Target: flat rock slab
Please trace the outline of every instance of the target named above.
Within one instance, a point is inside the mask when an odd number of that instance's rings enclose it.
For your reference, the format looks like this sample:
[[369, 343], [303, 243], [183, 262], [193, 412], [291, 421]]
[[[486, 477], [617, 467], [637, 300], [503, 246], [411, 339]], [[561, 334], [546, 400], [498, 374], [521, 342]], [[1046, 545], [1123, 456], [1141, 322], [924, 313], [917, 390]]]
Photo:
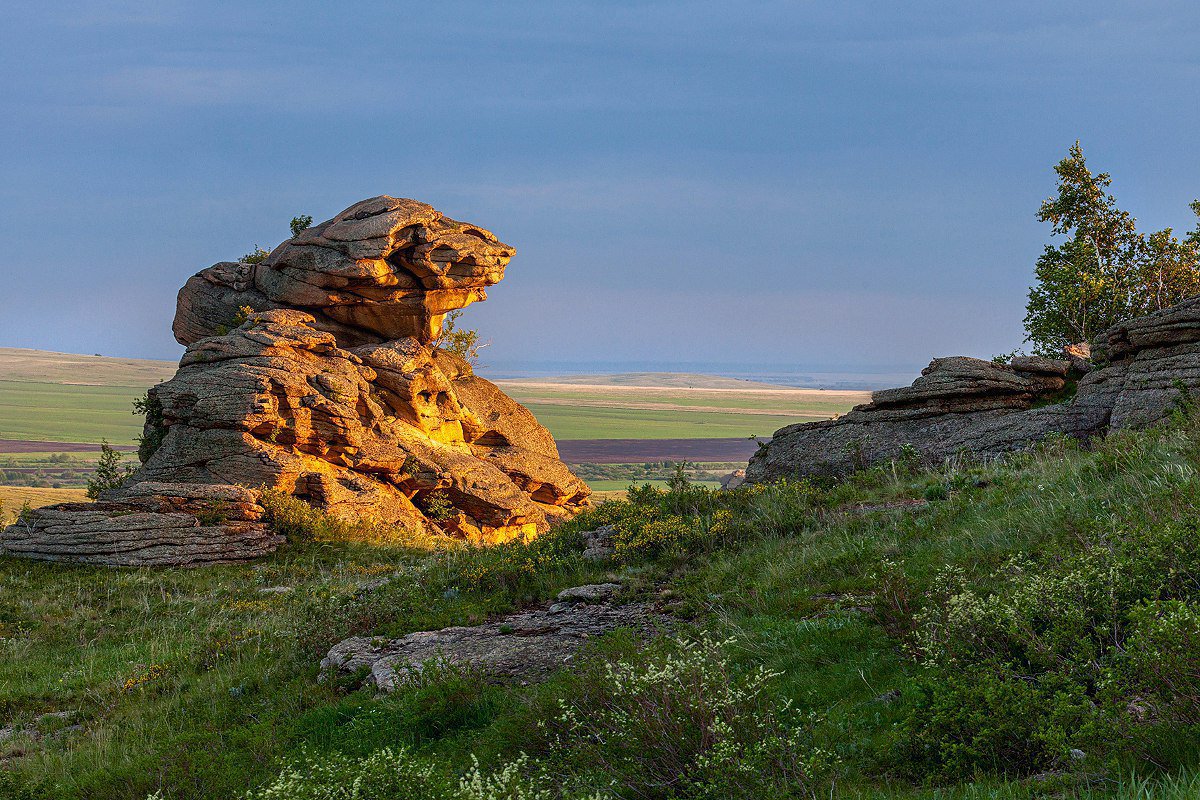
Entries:
[[650, 603], [621, 604], [582, 604], [510, 615], [498, 621], [482, 625], [413, 633], [398, 639], [351, 637], [335, 645], [321, 663], [322, 670], [347, 675], [369, 669], [368, 681], [383, 691], [391, 691], [419, 674], [427, 664], [446, 664], [471, 668], [501, 682], [541, 679], [568, 663], [590, 638], [626, 627], [644, 636], [667, 626], [668, 618], [656, 612]]
[[31, 510], [9, 527], [0, 530], [0, 554], [47, 561], [87, 563], [109, 566], [193, 567], [244, 562], [273, 552], [285, 541], [262, 521], [265, 512], [258, 503], [258, 492], [233, 485], [175, 484], [146, 481], [120, 491], [121, 496], [90, 503], [67, 503]]
[[614, 583], [603, 583], [578, 586], [565, 589], [557, 595], [557, 600], [562, 603], [599, 603], [610, 599], [620, 588], [620, 584]]

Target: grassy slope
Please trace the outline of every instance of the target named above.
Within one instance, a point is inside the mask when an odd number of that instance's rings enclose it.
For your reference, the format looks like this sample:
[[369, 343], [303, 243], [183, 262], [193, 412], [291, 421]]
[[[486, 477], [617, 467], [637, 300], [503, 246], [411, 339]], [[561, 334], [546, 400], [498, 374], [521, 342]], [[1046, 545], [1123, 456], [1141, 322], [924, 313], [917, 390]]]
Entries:
[[[1194, 434], [1130, 437], [1101, 453], [1047, 452], [1015, 468], [995, 467], [975, 472], [961, 489], [923, 509], [845, 513], [845, 504], [917, 497], [957, 476], [881, 471], [820, 496], [816, 509], [797, 506], [784, 491], [753, 497], [736, 520], [743, 543], [631, 560], [625, 565], [588, 565], [574, 556], [535, 557], [526, 571], [519, 548], [427, 556], [400, 550], [335, 544], [299, 544], [257, 565], [196, 570], [109, 570], [0, 560], [0, 720], [26, 724], [43, 712], [78, 708], [83, 729], [37, 743], [20, 740], [3, 745], [21, 773], [57, 782], [64, 797], [140, 798], [159, 786], [172, 798], [228, 796], [275, 773], [280, 758], [299, 749], [360, 755], [386, 745], [406, 744], [453, 770], [465, 769], [473, 752], [487, 765], [537, 747], [538, 711], [579, 690], [569, 679], [557, 678], [545, 687], [496, 687], [443, 675], [385, 697], [316, 682], [316, 661], [331, 643], [351, 633], [397, 634], [449, 624], [468, 624], [584, 581], [618, 572], [632, 595], [669, 596], [668, 607], [692, 624], [736, 639], [730, 651], [741, 666], [763, 665], [776, 673], [771, 696], [820, 715], [817, 741], [839, 756], [839, 797], [1033, 798], [1045, 794], [1039, 784], [980, 774], [975, 781], [933, 791], [891, 766], [904, 706], [889, 699], [891, 691], [908, 691], [915, 669], [884, 613], [900, 585], [903, 603], [921, 604], [937, 571], [954, 564], [977, 580], [1015, 553], [1065, 553], [1078, 546], [1081, 520], [1112, 520], [1120, 508], [1140, 518], [1167, 520], [1192, 514], [1200, 489]], [[1080, 797], [1194, 798], [1200, 781], [1158, 783], [1154, 765], [1132, 759], [1122, 766], [1148, 777], [1099, 782]], [[356, 586], [380, 574], [394, 577], [384, 590], [361, 596]], [[270, 584], [295, 587], [290, 593], [262, 595], [257, 590]], [[1198, 764], [1185, 746], [1176, 762]]]

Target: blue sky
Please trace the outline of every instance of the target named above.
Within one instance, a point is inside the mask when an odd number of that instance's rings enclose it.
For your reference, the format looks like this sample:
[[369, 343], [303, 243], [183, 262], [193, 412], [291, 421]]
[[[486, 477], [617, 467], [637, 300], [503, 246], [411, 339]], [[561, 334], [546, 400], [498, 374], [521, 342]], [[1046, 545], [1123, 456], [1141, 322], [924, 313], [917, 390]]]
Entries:
[[485, 225], [519, 250], [506, 279], [465, 317], [493, 342], [487, 358], [504, 367], [559, 362], [762, 365], [815, 369], [908, 368], [947, 354], [991, 355], [1019, 345], [1026, 287], [1048, 231], [1033, 214], [1054, 186], [1051, 167], [1079, 137], [1093, 166], [1114, 173], [1117, 197], [1147, 228], [1191, 226], [1187, 203], [1200, 195], [1200, 4], [1192, 2], [604, 2], [279, 3], [73, 2], [8, 4], [0, 34], [0, 206], [5, 246], [0, 252], [0, 345], [169, 358], [180, 354], [169, 332], [177, 287], [198, 269], [286, 238], [288, 219], [302, 212], [323, 220], [358, 199], [382, 193], [419, 198], [455, 217]]

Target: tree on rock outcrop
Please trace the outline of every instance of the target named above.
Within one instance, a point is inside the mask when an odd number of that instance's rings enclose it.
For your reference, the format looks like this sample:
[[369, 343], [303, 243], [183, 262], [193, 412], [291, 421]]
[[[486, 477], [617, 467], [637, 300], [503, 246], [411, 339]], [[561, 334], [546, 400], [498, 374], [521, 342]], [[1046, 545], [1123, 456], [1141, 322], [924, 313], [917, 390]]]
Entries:
[[[1169, 228], [1147, 235], [1137, 231], [1135, 218], [1116, 206], [1109, 173], [1091, 173], [1078, 140], [1055, 169], [1059, 182], [1057, 195], [1044, 201], [1038, 212], [1038, 220], [1051, 223], [1053, 234], [1070, 237], [1060, 245], [1047, 245], [1035, 268], [1037, 283], [1030, 290], [1025, 323], [1027, 338], [1038, 354], [1059, 355], [1064, 345], [1090, 340], [1098, 332], [1125, 320], [1166, 307], [1200, 293], [1200, 225], [1180, 241]], [[1192, 210], [1200, 217], [1200, 201], [1191, 204]]]

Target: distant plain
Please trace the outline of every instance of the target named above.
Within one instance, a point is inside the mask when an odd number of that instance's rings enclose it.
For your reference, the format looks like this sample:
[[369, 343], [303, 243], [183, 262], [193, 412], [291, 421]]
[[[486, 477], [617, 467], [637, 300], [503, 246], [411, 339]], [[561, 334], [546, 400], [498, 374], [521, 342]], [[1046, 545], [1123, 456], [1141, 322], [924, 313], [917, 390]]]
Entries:
[[[649, 373], [635, 375], [587, 376], [588, 384], [575, 378], [496, 382], [509, 394], [529, 408], [557, 439], [688, 439], [769, 437], [776, 429], [789, 424], [832, 417], [869, 398], [869, 392], [789, 388], [716, 377]], [[58, 442], [133, 443], [141, 430], [140, 418], [133, 414], [132, 402], [153, 384], [170, 377], [176, 368], [174, 362], [112, 358], [0, 348], [0, 439]], [[628, 385], [630, 380], [644, 382], [645, 386]]]
[[[686, 461], [701, 464], [744, 461], [754, 450], [753, 438], [766, 439], [782, 426], [833, 417], [869, 399], [869, 392], [794, 388], [724, 377], [682, 373], [629, 373], [495, 381], [505, 392], [529, 408], [554, 435], [567, 463], [638, 464]], [[142, 429], [141, 417], [133, 412], [133, 404], [150, 386], [170, 378], [177, 368], [175, 362], [116, 358], [0, 348], [0, 483], [29, 485], [0, 487], [0, 500], [10, 510], [81, 498], [81, 486], [96, 458], [96, 447], [103, 440], [121, 449], [131, 449]], [[603, 497], [622, 492], [634, 479], [590, 476], [587, 483]], [[653, 483], [670, 471], [660, 468]]]

